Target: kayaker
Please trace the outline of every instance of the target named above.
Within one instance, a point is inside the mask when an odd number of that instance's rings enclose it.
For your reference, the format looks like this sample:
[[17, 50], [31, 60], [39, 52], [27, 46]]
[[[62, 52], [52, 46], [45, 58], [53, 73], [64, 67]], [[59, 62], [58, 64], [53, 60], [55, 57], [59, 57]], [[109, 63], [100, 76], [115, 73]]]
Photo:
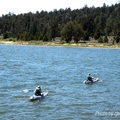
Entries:
[[93, 78], [90, 73], [88, 73], [87, 80], [93, 82]]
[[42, 96], [43, 95], [42, 92], [41, 87], [39, 85], [37, 88], [36, 86], [35, 95], [38, 96]]

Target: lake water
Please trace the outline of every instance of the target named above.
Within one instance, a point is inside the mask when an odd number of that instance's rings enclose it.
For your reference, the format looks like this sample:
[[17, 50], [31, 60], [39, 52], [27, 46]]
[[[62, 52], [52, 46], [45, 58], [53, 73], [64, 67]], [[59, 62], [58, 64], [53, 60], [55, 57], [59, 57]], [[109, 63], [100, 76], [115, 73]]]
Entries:
[[[4, 45], [0, 45], [0, 120], [63, 120], [120, 120], [120, 49], [113, 49], [91, 48], [62, 47], [44, 46], [34, 46]], [[38, 101], [30, 102], [29, 97], [34, 94], [33, 92], [36, 86], [41, 85], [43, 91], [48, 90], [49, 92], [48, 96], [44, 99]], [[82, 84], [86, 77], [89, 72], [96, 77], [97, 77], [101, 80], [99, 82], [92, 84]], [[26, 93], [22, 91], [26, 89], [30, 91]]]

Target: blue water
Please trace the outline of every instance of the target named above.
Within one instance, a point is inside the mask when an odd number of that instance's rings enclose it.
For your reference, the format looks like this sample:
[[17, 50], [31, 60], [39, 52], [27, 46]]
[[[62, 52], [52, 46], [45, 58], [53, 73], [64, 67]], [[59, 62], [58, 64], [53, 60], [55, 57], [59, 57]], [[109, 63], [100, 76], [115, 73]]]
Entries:
[[[0, 120], [55, 120], [116, 120], [120, 120], [120, 49], [112, 49], [90, 48], [61, 47], [45, 46], [34, 46], [4, 45], [0, 45]], [[49, 92], [48, 96], [44, 99], [38, 101], [30, 102], [28, 98], [32, 95], [35, 87], [39, 85], [42, 86], [42, 91], [48, 90]], [[82, 84], [86, 77], [89, 71], [94, 77], [98, 77], [100, 80], [99, 82], [92, 84]], [[22, 91], [26, 89], [30, 91], [26, 93]]]

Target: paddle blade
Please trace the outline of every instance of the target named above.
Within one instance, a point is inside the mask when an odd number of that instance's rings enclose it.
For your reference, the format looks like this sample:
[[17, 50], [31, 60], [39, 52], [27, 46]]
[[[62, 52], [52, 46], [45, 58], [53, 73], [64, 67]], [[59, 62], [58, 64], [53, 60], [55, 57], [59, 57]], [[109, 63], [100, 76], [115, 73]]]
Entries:
[[99, 80], [98, 82], [103, 82], [103, 80]]
[[27, 90], [23, 90], [24, 93], [28, 93], [30, 91], [26, 89]]

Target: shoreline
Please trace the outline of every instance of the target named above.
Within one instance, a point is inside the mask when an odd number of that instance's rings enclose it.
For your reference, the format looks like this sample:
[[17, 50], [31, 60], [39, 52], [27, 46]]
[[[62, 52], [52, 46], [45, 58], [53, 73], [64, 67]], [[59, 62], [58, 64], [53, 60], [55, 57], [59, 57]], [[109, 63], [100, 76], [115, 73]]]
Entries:
[[65, 43], [51, 42], [36, 41], [14, 41], [16, 42], [12, 41], [0, 40], [0, 44], [4, 44], [15, 45], [29, 45], [44, 46], [59, 46], [74, 47], [80, 47], [95, 48], [120, 48], [120, 43], [112, 45], [113, 44], [107, 43], [103, 43], [91, 42], [81, 43], [83, 42], [79, 43]]

